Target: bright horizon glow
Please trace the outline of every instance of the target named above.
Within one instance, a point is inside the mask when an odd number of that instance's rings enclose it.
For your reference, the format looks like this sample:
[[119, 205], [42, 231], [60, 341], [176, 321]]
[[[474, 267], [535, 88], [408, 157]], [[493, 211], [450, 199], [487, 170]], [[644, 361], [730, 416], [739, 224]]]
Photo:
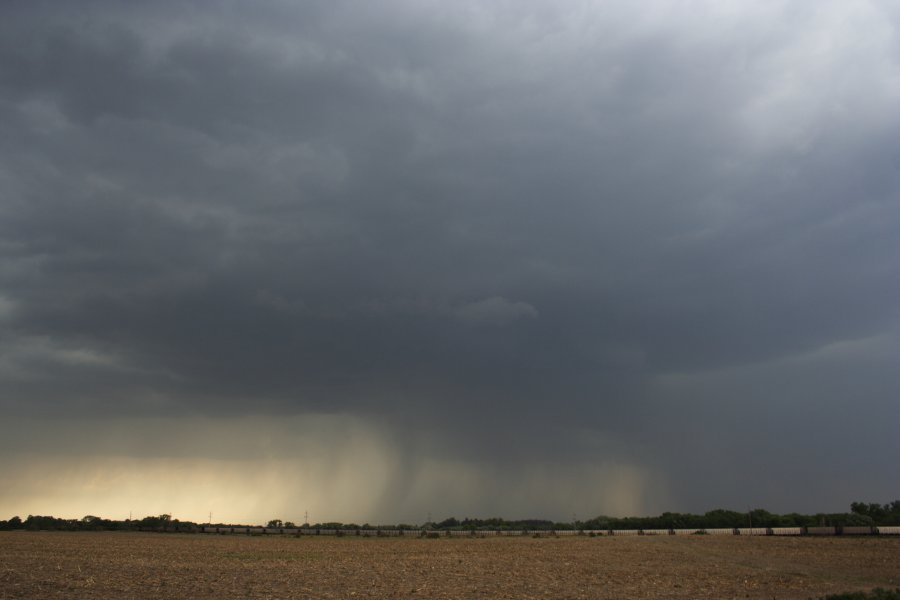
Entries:
[[[312, 416], [274, 419], [167, 419], [116, 420], [110, 435], [110, 425], [68, 421], [45, 427], [45, 454], [38, 450], [43, 441], [31, 439], [31, 450], [0, 462], [0, 470], [18, 483], [0, 498], [0, 515], [47, 515], [62, 518], [79, 518], [90, 515], [119, 520], [167, 514], [180, 520], [206, 523], [211, 510], [214, 522], [257, 524], [273, 519], [302, 523], [307, 510], [312, 522], [424, 523], [428, 513], [418, 514], [415, 507], [428, 506], [432, 515], [570, 520], [572, 512], [585, 515], [641, 513], [648, 500], [650, 477], [639, 469], [616, 462], [574, 465], [536, 464], [516, 471], [504, 470], [486, 463], [476, 466], [456, 460], [424, 455], [413, 461], [405, 459], [383, 430], [350, 416]], [[60, 459], [50, 444], [71, 444], [62, 431], [81, 430], [79, 446], [70, 446], [70, 455]], [[143, 456], [150, 439], [169, 456]], [[479, 510], [474, 499], [494, 498], [490, 511]], [[109, 451], [109, 445], [118, 448], [119, 456]], [[122, 454], [130, 447], [135, 455]], [[96, 435], [101, 427], [108, 435]]]

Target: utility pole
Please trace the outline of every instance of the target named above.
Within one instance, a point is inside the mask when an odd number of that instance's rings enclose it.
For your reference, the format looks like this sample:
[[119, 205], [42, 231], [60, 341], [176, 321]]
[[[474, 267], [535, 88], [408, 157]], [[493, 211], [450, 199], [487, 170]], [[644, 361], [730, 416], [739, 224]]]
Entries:
[[212, 517], [212, 511], [209, 512], [209, 517], [208, 524], [211, 525]]
[[308, 509], [304, 514], [304, 521], [306, 527], [307, 525], [307, 528], [309, 524], [308, 515]]

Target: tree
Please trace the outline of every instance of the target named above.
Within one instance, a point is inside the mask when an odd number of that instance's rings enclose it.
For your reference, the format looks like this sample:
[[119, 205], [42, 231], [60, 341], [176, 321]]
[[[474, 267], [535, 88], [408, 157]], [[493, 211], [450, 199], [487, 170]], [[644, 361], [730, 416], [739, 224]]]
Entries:
[[704, 527], [717, 528], [728, 528], [741, 527], [747, 520], [745, 514], [734, 511], [723, 509], [715, 509], [704, 514]]
[[900, 522], [900, 500], [896, 500], [888, 504], [881, 505], [877, 503], [873, 503], [855, 502], [851, 503], [851, 510], [853, 514], [869, 518], [873, 523], [881, 525], [888, 525]]
[[441, 529], [451, 528], [458, 527], [460, 524], [458, 520], [454, 517], [449, 518], [444, 520], [436, 524], [436, 528]]
[[757, 508], [750, 511], [750, 517], [752, 520], [753, 527], [773, 527], [778, 526], [774, 515], [766, 510]]
[[268, 522], [266, 526], [268, 528], [280, 528], [284, 527], [284, 526], [283, 522], [279, 519], [273, 519]]
[[169, 525], [172, 520], [170, 514], [162, 514], [158, 516], [149, 516], [142, 519], [139, 523], [142, 527], [155, 528], [155, 529], [164, 528]]

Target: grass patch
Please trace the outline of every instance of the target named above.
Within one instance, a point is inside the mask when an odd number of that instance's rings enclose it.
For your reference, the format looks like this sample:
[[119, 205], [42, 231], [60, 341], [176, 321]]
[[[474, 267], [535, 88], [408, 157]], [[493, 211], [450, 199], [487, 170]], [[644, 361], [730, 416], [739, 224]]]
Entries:
[[886, 590], [881, 588], [877, 588], [869, 592], [853, 592], [824, 596], [821, 600], [900, 600], [900, 588], [893, 590]]

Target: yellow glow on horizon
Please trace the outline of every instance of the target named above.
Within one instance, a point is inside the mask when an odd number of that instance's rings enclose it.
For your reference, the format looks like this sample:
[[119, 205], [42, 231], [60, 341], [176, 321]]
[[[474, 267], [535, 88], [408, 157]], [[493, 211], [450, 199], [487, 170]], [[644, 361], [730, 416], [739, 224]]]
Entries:
[[391, 443], [391, 433], [352, 417], [309, 416], [289, 419], [171, 419], [122, 421], [102, 426], [68, 422], [43, 428], [38, 438], [16, 455], [0, 459], [0, 477], [7, 483], [0, 495], [0, 519], [31, 514], [75, 518], [92, 515], [118, 520], [168, 514], [177, 519], [205, 523], [211, 511], [213, 522], [260, 524], [275, 518], [302, 524], [307, 510], [311, 522], [423, 523], [429, 511], [434, 515], [566, 518], [574, 511], [584, 516], [602, 514], [640, 514], [651, 491], [652, 476], [638, 466], [613, 463], [496, 465], [464, 461], [427, 454], [409, 456], [409, 447]]

